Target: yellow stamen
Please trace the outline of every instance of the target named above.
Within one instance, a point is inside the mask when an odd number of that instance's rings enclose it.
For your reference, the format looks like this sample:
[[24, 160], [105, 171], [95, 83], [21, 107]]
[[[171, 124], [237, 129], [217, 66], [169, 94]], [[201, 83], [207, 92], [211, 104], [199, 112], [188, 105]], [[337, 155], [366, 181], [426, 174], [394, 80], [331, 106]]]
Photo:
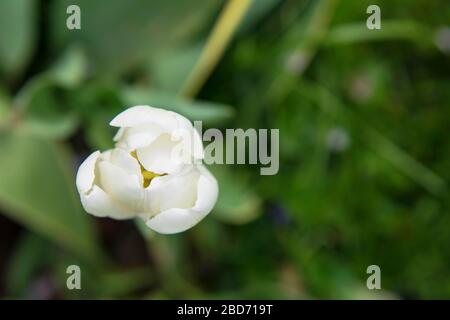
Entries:
[[144, 179], [143, 184], [144, 188], [148, 187], [150, 184], [153, 178], [166, 175], [165, 173], [163, 174], [158, 174], [151, 171], [146, 170], [138, 159], [136, 151], [133, 151], [129, 154], [137, 160], [140, 166], [141, 173]]

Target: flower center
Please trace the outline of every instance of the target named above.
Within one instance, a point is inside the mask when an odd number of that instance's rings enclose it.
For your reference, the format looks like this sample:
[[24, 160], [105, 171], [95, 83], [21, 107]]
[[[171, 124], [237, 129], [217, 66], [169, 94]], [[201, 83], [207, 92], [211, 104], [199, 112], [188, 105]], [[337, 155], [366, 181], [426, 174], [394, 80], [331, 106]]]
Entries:
[[130, 153], [132, 157], [134, 157], [138, 162], [140, 167], [141, 173], [143, 177], [143, 184], [144, 188], [148, 187], [153, 179], [153, 178], [166, 175], [166, 173], [160, 174], [155, 173], [151, 171], [146, 170], [138, 159], [136, 151], [133, 151]]

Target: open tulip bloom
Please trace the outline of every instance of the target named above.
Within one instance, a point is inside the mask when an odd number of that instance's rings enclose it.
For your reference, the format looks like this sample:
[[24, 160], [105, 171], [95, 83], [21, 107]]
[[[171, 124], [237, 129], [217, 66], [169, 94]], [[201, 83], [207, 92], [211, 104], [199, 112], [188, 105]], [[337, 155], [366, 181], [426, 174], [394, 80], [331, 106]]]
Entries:
[[160, 233], [168, 234], [182, 232], [194, 226], [211, 211], [215, 204], [218, 194], [218, 185], [216, 179], [201, 163], [203, 156], [203, 148], [201, 138], [188, 119], [174, 112], [148, 106], [135, 106], [124, 111], [115, 117], [109, 125], [120, 127], [114, 139], [116, 148], [103, 152], [97, 151], [93, 153], [80, 165], [76, 179], [76, 183], [83, 207], [89, 213], [99, 217], [108, 217], [116, 219], [142, 218], [148, 227]]

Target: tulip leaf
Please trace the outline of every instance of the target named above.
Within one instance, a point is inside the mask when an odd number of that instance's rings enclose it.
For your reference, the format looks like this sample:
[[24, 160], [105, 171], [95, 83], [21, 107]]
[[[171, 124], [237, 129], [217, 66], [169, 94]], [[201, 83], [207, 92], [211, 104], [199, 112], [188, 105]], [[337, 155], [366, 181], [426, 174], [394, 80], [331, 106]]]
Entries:
[[23, 127], [31, 133], [36, 134], [45, 138], [54, 138], [58, 139], [67, 137], [78, 127], [78, 118], [77, 114], [58, 98], [60, 95], [60, 89], [71, 89], [77, 86], [85, 78], [87, 71], [87, 62], [84, 53], [79, 47], [74, 46], [69, 48], [59, 60], [47, 71], [38, 75], [29, 81], [19, 93], [15, 102], [19, 107]]
[[252, 188], [249, 181], [243, 176], [236, 173], [223, 165], [217, 165], [209, 167], [218, 181], [219, 185], [219, 197], [213, 212], [213, 215], [218, 219], [224, 222], [234, 224], [244, 224], [252, 221], [258, 217], [262, 212], [262, 200]]
[[[144, 63], [156, 57], [158, 53], [187, 40], [197, 34], [217, 9], [222, 1], [218, 0], [198, 0], [194, 2], [171, 0], [159, 1], [123, 0], [109, 0], [106, 8], [102, 1], [78, 0], [62, 0], [53, 2], [50, 6], [50, 41], [53, 51], [57, 52], [69, 43], [80, 43], [87, 51], [89, 58], [96, 70], [104, 75], [116, 75], [128, 70], [139, 64]], [[66, 21], [69, 16], [66, 12], [68, 5], [78, 5], [81, 11], [80, 18], [81, 30], [72, 30], [66, 28]]]
[[63, 138], [69, 136], [75, 130], [78, 125], [78, 116], [72, 111], [67, 109], [67, 107], [59, 103], [56, 96], [55, 88], [47, 87], [40, 90], [34, 94], [26, 109], [26, 110], [22, 116], [22, 128], [31, 134], [35, 134], [41, 137], [48, 138]]
[[127, 87], [122, 90], [122, 97], [126, 104], [131, 105], [137, 105], [141, 104], [154, 106], [174, 111], [183, 115], [190, 119], [192, 121], [199, 120], [203, 121], [205, 125], [217, 125], [225, 122], [233, 117], [234, 113], [234, 109], [227, 105], [211, 102], [192, 100], [178, 97], [174, 94], [134, 87]]
[[80, 84], [86, 76], [88, 71], [88, 63], [87, 58], [84, 51], [78, 46], [71, 46], [64, 54], [52, 67], [49, 71], [50, 76], [53, 83], [65, 88], [72, 88]]
[[204, 44], [203, 42], [190, 45], [166, 52], [162, 53], [160, 58], [155, 61], [151, 66], [152, 80], [156, 84], [159, 89], [175, 92], [179, 92], [181, 88], [198, 59], [201, 54]]
[[33, 0], [1, 0], [0, 5], [0, 70], [8, 74], [13, 74], [23, 69], [31, 55], [35, 42], [35, 24], [36, 2]]
[[75, 189], [74, 177], [70, 170], [72, 160], [66, 150], [61, 146], [38, 137], [17, 131], [0, 133], [0, 147], [2, 151], [0, 155], [0, 207], [5, 214], [31, 230], [43, 235], [91, 262], [100, 262], [99, 251], [88, 217], [82, 210]]

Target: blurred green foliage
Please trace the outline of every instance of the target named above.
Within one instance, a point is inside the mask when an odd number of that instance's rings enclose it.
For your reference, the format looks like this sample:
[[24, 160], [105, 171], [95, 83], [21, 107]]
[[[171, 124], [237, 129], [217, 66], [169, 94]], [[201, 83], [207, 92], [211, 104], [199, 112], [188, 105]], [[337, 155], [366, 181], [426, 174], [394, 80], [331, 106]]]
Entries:
[[[320, 0], [252, 0], [247, 6], [234, 0], [162, 1], [69, 1], [1, 0], [0, 5], [0, 208], [5, 228], [21, 225], [11, 241], [0, 247], [0, 295], [10, 298], [249, 298], [450, 298], [450, 196], [448, 191], [450, 148], [449, 136], [450, 66], [450, 7], [445, 0], [414, 1]], [[221, 188], [218, 206], [198, 226], [182, 234], [167, 236], [156, 235], [139, 222], [116, 222], [87, 215], [80, 206], [74, 180], [77, 166], [93, 150], [110, 148], [114, 130], [107, 125], [117, 113], [134, 104], [146, 104], [174, 110], [193, 120], [204, 120], [204, 127], [233, 128], [280, 128], [280, 172], [274, 176], [260, 176], [258, 165], [212, 166]], [[374, 264], [381, 266], [383, 291], [368, 291], [365, 286], [367, 266]], [[66, 290], [66, 267], [75, 263], [82, 267], [82, 291]], [[370, 31], [365, 26], [367, 6], [375, 3], [381, 7], [382, 29]], [[81, 9], [81, 30], [66, 29], [67, 5], [76, 3]], [[229, 28], [213, 37], [213, 31], [231, 5], [239, 14], [227, 16]], [[183, 96], [185, 85], [201, 89], [197, 96]], [[204, 77], [196, 76], [195, 69], [208, 70]]]

